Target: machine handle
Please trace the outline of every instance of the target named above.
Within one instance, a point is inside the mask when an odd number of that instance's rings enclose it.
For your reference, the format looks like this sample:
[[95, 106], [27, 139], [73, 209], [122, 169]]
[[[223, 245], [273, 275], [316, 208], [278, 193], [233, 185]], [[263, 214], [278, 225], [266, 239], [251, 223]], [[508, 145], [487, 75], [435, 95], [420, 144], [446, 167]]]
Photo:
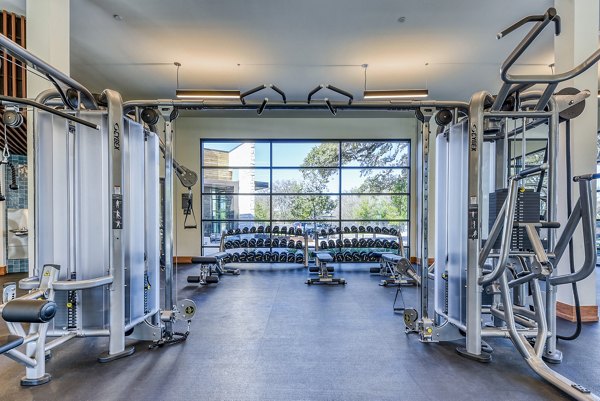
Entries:
[[517, 173], [514, 177], [516, 179], [522, 179], [531, 175], [533, 175], [539, 173], [548, 169], [548, 165], [547, 163], [543, 163], [543, 164], [536, 166], [530, 168], [524, 169]]
[[595, 173], [593, 174], [586, 174], [572, 177], [574, 182], [585, 181], [583, 180], [588, 181], [594, 180], [600, 178], [600, 173]]

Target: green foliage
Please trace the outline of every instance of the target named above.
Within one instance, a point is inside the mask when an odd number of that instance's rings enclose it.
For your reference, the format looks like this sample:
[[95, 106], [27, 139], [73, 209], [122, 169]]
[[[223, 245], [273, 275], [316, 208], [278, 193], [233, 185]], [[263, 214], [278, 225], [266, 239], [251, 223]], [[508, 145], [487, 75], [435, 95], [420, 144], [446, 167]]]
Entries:
[[260, 196], [255, 198], [254, 220], [269, 220], [270, 218], [269, 211], [270, 213], [269, 205], [269, 201], [267, 197]]

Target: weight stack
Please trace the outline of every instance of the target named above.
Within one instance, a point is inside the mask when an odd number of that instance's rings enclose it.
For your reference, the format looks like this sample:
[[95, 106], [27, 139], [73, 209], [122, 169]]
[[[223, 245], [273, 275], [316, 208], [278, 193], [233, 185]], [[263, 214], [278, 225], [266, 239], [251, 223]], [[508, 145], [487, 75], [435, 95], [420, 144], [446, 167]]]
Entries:
[[[515, 216], [514, 222], [531, 223], [540, 222], [541, 205], [540, 198], [540, 193], [532, 190], [526, 190], [523, 192], [519, 192], [517, 197]], [[491, 230], [496, 219], [508, 194], [508, 189], [499, 189], [489, 195], [489, 230]], [[511, 244], [511, 250], [524, 251], [528, 251], [532, 250], [532, 246], [526, 232], [525, 227], [517, 228], [513, 228]], [[500, 249], [501, 245], [501, 233], [492, 247], [494, 249]]]

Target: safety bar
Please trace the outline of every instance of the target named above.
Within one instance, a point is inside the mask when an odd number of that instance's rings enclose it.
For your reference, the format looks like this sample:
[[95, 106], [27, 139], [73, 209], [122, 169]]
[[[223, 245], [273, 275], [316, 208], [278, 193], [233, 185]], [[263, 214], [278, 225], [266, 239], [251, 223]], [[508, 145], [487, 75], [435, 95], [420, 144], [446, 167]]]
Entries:
[[61, 117], [79, 124], [81, 124], [93, 129], [100, 130], [99, 126], [90, 122], [60, 111], [56, 109], [26, 98], [20, 98], [8, 96], [0, 95], [0, 102], [4, 103], [5, 102], [19, 104], [28, 106], [32, 106], [50, 113]]
[[112, 283], [114, 279], [112, 275], [111, 275], [90, 279], [65, 281], [57, 281], [52, 284], [52, 287], [54, 290], [61, 291], [80, 290], [98, 287]]
[[0, 34], [0, 48], [4, 50], [12, 56], [16, 58], [44, 74], [52, 77], [57, 81], [62, 83], [68, 87], [73, 88], [82, 94], [82, 100], [87, 108], [92, 109], [98, 109], [98, 105], [93, 95], [86, 87], [62, 72], [42, 60], [4, 35]]
[[584, 261], [580, 269], [572, 273], [556, 276], [549, 277], [548, 279], [551, 285], [558, 285], [572, 283], [580, 281], [586, 278], [594, 271], [597, 258], [595, 244], [595, 217], [593, 212], [594, 208], [592, 200], [592, 192], [590, 184], [593, 176], [600, 177], [600, 174], [589, 174], [576, 177], [579, 184], [579, 189], [580, 197], [575, 206], [568, 220], [564, 230], [555, 247], [555, 256], [553, 262], [555, 265], [559, 262], [581, 219], [582, 223], [584, 248]]

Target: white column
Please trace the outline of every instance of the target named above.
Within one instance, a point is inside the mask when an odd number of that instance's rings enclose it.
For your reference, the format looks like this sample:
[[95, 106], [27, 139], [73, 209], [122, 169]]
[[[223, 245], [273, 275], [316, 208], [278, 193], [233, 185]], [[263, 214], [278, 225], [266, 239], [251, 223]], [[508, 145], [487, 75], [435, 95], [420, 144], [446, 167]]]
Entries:
[[[555, 72], [567, 71], [584, 60], [598, 48], [599, 16], [599, 0], [555, 0], [555, 7], [562, 20], [562, 34], [555, 38]], [[598, 106], [596, 94], [598, 87], [598, 66], [596, 65], [576, 78], [562, 84], [559, 88], [574, 87], [581, 90], [589, 89], [592, 94], [586, 101], [585, 112], [571, 122], [571, 159], [573, 175], [596, 172], [596, 142]], [[559, 143], [558, 190], [558, 218], [563, 228], [567, 220], [566, 205], [565, 148], [565, 132], [562, 126]], [[578, 284], [579, 296], [582, 306], [592, 307], [587, 309], [588, 313], [597, 306], [596, 295], [596, 278], [594, 273], [587, 279]], [[577, 232], [574, 238], [574, 253], [575, 269], [579, 268], [583, 261], [583, 244], [581, 232]], [[563, 304], [574, 306], [573, 292], [570, 285], [563, 285], [558, 288], [558, 301]], [[567, 251], [558, 267], [559, 274], [569, 273], [569, 256]], [[578, 187], [572, 184], [572, 206], [579, 199]], [[597, 308], [594, 313], [597, 315]]]
[[[66, 74], [70, 73], [70, 0], [55, 0], [33, 1], [26, 1], [26, 48], [40, 58]], [[28, 248], [29, 254], [29, 273], [32, 274], [35, 265], [34, 248], [35, 229], [34, 224], [34, 171], [33, 114], [28, 112], [28, 137], [27, 144], [28, 166], [28, 190], [29, 236]], [[30, 73], [27, 76], [27, 93], [29, 98], [35, 98], [42, 91], [53, 87], [48, 81]]]

